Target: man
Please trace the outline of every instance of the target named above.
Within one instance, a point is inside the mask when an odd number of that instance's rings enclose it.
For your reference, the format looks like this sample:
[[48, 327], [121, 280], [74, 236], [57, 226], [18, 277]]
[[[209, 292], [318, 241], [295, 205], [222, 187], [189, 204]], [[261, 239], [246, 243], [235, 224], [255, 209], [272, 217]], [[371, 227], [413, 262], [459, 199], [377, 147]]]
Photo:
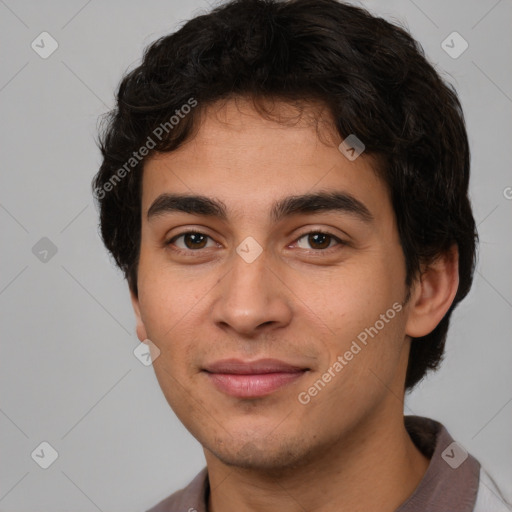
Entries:
[[469, 149], [462, 111], [455, 92], [441, 80], [407, 32], [356, 7], [330, 0], [238, 0], [189, 21], [178, 31], [155, 42], [146, 52], [142, 64], [122, 80], [116, 105], [100, 141], [104, 160], [93, 185], [100, 209], [102, 238], [128, 280], [140, 340], [149, 344], [158, 381], [172, 409], [204, 448], [207, 467], [185, 488], [160, 503], [151, 511], [368, 511], [503, 511], [509, 509], [491, 479], [439, 423], [429, 419], [403, 416], [404, 394], [441, 360], [451, 312], [470, 290], [477, 235], [468, 195]]

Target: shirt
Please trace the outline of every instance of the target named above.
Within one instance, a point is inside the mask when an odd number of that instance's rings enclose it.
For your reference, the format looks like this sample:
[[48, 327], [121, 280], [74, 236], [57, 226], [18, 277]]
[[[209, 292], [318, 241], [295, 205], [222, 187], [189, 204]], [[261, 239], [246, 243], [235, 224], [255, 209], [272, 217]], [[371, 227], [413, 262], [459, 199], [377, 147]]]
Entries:
[[[428, 468], [421, 481], [407, 500], [398, 507], [394, 512], [511, 512], [512, 508], [504, 499], [493, 480], [481, 467], [478, 461], [459, 444], [454, 441], [444, 426], [438, 422], [431, 419], [417, 416], [404, 416], [405, 426], [413, 442], [430, 461]], [[197, 475], [188, 486], [174, 493], [149, 510], [148, 512], [207, 512], [209, 489], [208, 473], [206, 466]]]

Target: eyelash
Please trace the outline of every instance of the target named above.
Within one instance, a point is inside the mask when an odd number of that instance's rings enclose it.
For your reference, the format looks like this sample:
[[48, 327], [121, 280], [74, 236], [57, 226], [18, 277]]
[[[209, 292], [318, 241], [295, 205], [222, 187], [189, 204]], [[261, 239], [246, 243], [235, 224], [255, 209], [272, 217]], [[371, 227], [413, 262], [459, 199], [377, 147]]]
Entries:
[[[320, 234], [325, 235], [337, 242], [334, 246], [323, 249], [310, 249], [309, 252], [318, 253], [329, 253], [338, 246], [349, 245], [338, 237], [327, 231], [321, 230], [313, 230], [302, 234], [292, 242], [295, 243], [299, 240], [309, 235], [316, 234]], [[199, 234], [211, 239], [211, 237], [199, 231], [191, 230], [179, 233], [163, 243], [167, 247], [171, 247], [176, 240], [188, 234]], [[172, 250], [179, 254], [183, 254], [188, 256], [195, 252], [200, 253], [202, 249], [186, 249], [188, 250], [173, 247]]]

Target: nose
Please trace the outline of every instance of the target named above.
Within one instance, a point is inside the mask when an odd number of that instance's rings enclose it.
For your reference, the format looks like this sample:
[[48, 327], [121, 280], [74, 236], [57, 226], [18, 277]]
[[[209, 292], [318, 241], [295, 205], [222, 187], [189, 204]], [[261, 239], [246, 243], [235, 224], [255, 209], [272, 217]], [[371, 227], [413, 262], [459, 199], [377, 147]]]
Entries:
[[213, 322], [223, 329], [231, 329], [238, 334], [251, 337], [276, 328], [284, 327], [290, 323], [292, 316], [292, 310], [290, 302], [290, 291], [278, 276], [276, 270], [271, 268], [264, 250], [255, 261], [248, 263], [235, 252], [232, 257], [232, 266], [216, 288], [217, 296], [212, 308]]

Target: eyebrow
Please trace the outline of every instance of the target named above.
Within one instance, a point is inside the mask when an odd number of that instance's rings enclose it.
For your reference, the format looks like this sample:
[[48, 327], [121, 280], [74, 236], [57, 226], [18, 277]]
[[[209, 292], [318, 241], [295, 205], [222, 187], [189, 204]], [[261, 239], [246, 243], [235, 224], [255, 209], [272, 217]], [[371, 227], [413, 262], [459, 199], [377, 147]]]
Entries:
[[[286, 197], [275, 202], [271, 207], [270, 216], [274, 223], [292, 215], [325, 212], [338, 212], [352, 215], [367, 223], [371, 223], [375, 219], [370, 211], [363, 203], [347, 192], [332, 191], [307, 194]], [[164, 193], [157, 197], [148, 210], [147, 215], [148, 222], [156, 217], [175, 212], [182, 212], [190, 214], [217, 218], [224, 221], [228, 221], [227, 208], [222, 201], [202, 195], [189, 195]]]

